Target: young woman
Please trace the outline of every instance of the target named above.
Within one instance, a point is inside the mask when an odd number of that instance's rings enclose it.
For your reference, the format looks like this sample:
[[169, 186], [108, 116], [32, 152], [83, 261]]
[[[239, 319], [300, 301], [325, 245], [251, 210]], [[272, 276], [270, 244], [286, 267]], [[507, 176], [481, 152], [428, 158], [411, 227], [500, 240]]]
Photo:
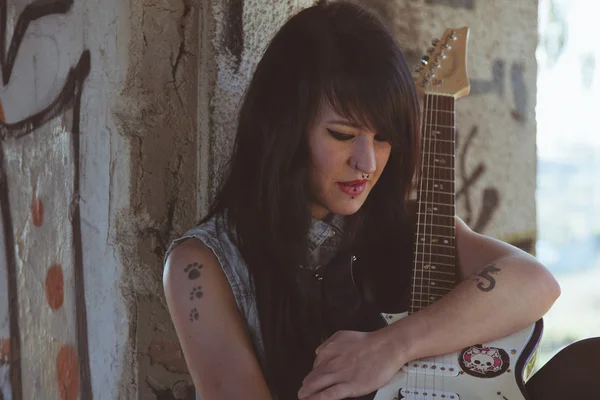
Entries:
[[[335, 314], [326, 312], [331, 305], [323, 301], [333, 293], [345, 291], [348, 281], [328, 279], [328, 267], [338, 254], [359, 253], [368, 261], [364, 280], [356, 279], [373, 304], [379, 301], [391, 307], [402, 307], [409, 287], [414, 229], [409, 199], [418, 161], [420, 108], [418, 96], [406, 60], [393, 37], [373, 14], [350, 2], [340, 1], [307, 8], [290, 19], [273, 38], [257, 67], [239, 111], [237, 135], [229, 170], [210, 214], [169, 248], [164, 274], [166, 300], [194, 383], [201, 400], [238, 399], [293, 399], [330, 400], [367, 395], [382, 387], [405, 362], [425, 356], [442, 354], [511, 334], [538, 320], [559, 296], [559, 287], [547, 270], [529, 255], [505, 243], [472, 232], [460, 219], [456, 219], [458, 267], [462, 280], [452, 292], [429, 307], [387, 327], [371, 331], [335, 331]], [[485, 288], [475, 280], [480, 272], [487, 279]]]

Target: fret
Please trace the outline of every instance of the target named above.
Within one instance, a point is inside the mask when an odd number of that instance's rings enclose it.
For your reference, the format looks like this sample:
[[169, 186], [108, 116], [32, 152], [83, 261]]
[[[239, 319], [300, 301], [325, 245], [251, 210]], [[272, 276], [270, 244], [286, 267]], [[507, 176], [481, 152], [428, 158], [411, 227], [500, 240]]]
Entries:
[[440, 244], [436, 242], [429, 242], [429, 243], [424, 241], [424, 239], [423, 237], [420, 243], [418, 243], [418, 246], [423, 246], [421, 247], [427, 246], [439, 248], [455, 249], [455, 246], [452, 245]]
[[435, 180], [429, 180], [432, 182], [427, 185], [427, 186], [425, 190], [429, 190], [427, 191], [432, 192], [449, 193], [454, 194], [453, 188], [454, 184], [444, 183], [437, 183], [435, 182], [440, 182]]
[[[424, 278], [426, 279], [414, 279], [414, 282], [412, 283], [412, 287], [425, 288], [428, 290], [440, 290], [448, 292], [454, 289], [453, 287], [448, 287], [441, 285], [436, 285], [435, 283], [432, 285], [428, 278]], [[453, 285], [455, 283], [452, 281], [446, 281]], [[415, 293], [417, 292], [412, 292]]]
[[441, 203], [437, 202], [430, 201], [426, 200], [421, 200], [416, 203], [418, 203], [418, 207], [421, 207], [422, 203], [424, 203], [428, 205], [441, 206], [455, 207], [454, 206], [454, 204]]
[[454, 127], [455, 121], [454, 114], [442, 114], [432, 115], [430, 114], [425, 116], [425, 127], [431, 126], [450, 127]]
[[425, 108], [429, 111], [433, 111], [445, 113], [449, 113], [454, 114], [454, 111], [452, 110], [444, 110], [436, 109], [428, 107]]
[[437, 206], [433, 206], [423, 207], [415, 214], [417, 215], [421, 214], [426, 215], [432, 215], [432, 213], [438, 214], [442, 215], [446, 217], [450, 217], [455, 218], [455, 209], [454, 205], [439, 205]]
[[455, 224], [454, 215], [441, 215], [441, 216], [430, 214], [422, 213], [418, 213], [418, 218], [417, 222], [421, 227], [426, 228], [432, 224], [439, 225], [446, 227], [448, 227]]
[[[421, 245], [418, 245], [414, 255], [420, 256], [424, 258], [434, 256], [446, 257], [441, 261], [448, 261], [447, 258], [450, 257], [454, 257], [455, 252], [455, 248], [442, 249], [440, 248], [436, 251], [431, 252], [429, 248], [425, 248]], [[430, 264], [436, 265], [436, 262], [431, 262]], [[424, 260], [418, 260], [421, 262], [427, 261], [426, 259]], [[432, 261], [438, 261], [436, 260], [430, 260]], [[443, 267], [445, 266], [440, 266]]]
[[426, 176], [425, 176], [421, 178], [423, 179], [421, 180], [428, 181], [439, 181], [449, 183], [454, 183], [454, 180], [447, 180], [436, 178], [430, 178]]
[[441, 266], [455, 267], [455, 264], [444, 263], [440, 262], [436, 262], [434, 263], [422, 261], [417, 261], [420, 263], [430, 264], [434, 264], [431, 268], [432, 270], [437, 272], [436, 268], [434, 267], [438, 265]]
[[[431, 158], [423, 157], [422, 164], [422, 170], [426, 167], [434, 167], [437, 169], [445, 168], [454, 170], [453, 159], [447, 160], [443, 157], [447, 154], [430, 153], [424, 152], [423, 153], [431, 154], [435, 155], [432, 162]], [[443, 167], [448, 164], [450, 167]]]
[[[454, 171], [442, 170], [435, 166], [427, 166], [421, 170], [422, 180], [419, 185], [419, 188], [425, 187], [427, 185], [432, 181], [439, 181], [445, 183], [443, 184], [454, 186]], [[430, 202], [432, 201], [428, 200]]]
[[427, 305], [431, 305], [432, 303], [430, 299], [411, 299], [411, 302], [424, 302], [429, 304]]
[[[450, 239], [454, 240], [456, 238], [453, 236], [448, 236], [436, 234], [432, 233], [433, 234], [428, 234], [433, 237], [434, 235], [437, 239], [438, 238], [442, 237], [440, 238]], [[420, 234], [418, 233], [416, 233], [415, 236], [420, 237]]]
[[449, 275], [455, 275], [454, 271], [453, 273], [454, 268], [448, 268], [448, 269], [453, 271], [448, 271], [432, 270], [434, 271], [427, 270], [423, 270], [417, 271], [413, 274], [412, 279], [421, 279], [419, 280], [428, 279], [434, 279], [439, 280], [454, 279], [454, 277]]
[[448, 154], [434, 153], [425, 151], [421, 152], [424, 154], [433, 155], [440, 156], [438, 155], [447, 156], [451, 156], [453, 158], [456, 156], [453, 154]]
[[455, 141], [454, 140], [450, 140], [440, 139], [434, 137], [433, 140], [435, 142], [451, 143], [455, 143]]
[[455, 240], [453, 239], [457, 239], [453, 236], [438, 235], [438, 234], [433, 232], [427, 233], [422, 232], [418, 232], [414, 235], [421, 240], [418, 241], [422, 243], [428, 238], [432, 240], [432, 243], [436, 243], [440, 242], [439, 238], [443, 238], [442, 243], [443, 244], [448, 244], [448, 239]]
[[454, 289], [445, 289], [435, 288], [436, 291], [439, 291], [437, 292], [422, 292], [416, 291], [412, 292], [413, 297], [414, 296], [426, 296], [431, 299], [431, 297], [442, 297], [452, 291]]
[[433, 281], [437, 283], [441, 282], [444, 283], [449, 283], [453, 285], [455, 284], [455, 281], [451, 280], [447, 280], [435, 278], [427, 277], [428, 278], [423, 278], [420, 280], [427, 279], [430, 281]]
[[[457, 274], [454, 272], [448, 272], [437, 270], [432, 271], [432, 273], [434, 273], [449, 276], [454, 276]], [[429, 270], [424, 271], [422, 270], [421, 269], [420, 273], [428, 273]]]
[[427, 123], [426, 126], [429, 127], [437, 127], [446, 128], [455, 129], [455, 125], [449, 125], [435, 124]]
[[[454, 258], [454, 255], [438, 254], [428, 254], [428, 256], [433, 257], [441, 257], [450, 258]], [[417, 254], [420, 255], [422, 254]]]
[[[434, 227], [447, 228], [455, 228], [455, 225], [449, 226], [451, 225], [442, 225], [430, 224], [426, 224], [426, 226]], [[417, 223], [417, 225], [425, 225], [425, 223]]]
[[427, 212], [419, 212], [415, 214], [420, 215], [431, 216], [438, 217], [453, 218], [456, 216], [452, 215], [438, 214], [431, 212]]
[[430, 301], [434, 302], [438, 300], [444, 296], [438, 295], [429, 295], [426, 300], [420, 300], [423, 301]]
[[453, 196], [456, 194], [453, 192], [444, 192], [432, 190], [428, 190], [424, 189], [425, 190], [421, 190], [421, 192], [426, 193], [428, 193], [436, 195], [449, 195]]
[[435, 199], [424, 198], [426, 199], [420, 199], [420, 203], [418, 206], [418, 210], [421, 211], [426, 210], [428, 213], [430, 210], [437, 211], [443, 209], [448, 211], [454, 215], [454, 210], [455, 206], [454, 202], [447, 202], [447, 203], [435, 201]]

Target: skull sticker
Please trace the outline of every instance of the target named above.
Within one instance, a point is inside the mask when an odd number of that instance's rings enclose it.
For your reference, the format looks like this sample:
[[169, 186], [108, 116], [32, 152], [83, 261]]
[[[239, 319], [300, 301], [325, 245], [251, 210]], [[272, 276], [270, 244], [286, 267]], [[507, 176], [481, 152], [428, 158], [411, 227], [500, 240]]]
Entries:
[[500, 348], [488, 347], [481, 345], [476, 345], [461, 351], [459, 358], [459, 363], [464, 372], [472, 376], [483, 378], [492, 378], [498, 376], [506, 371], [510, 365], [510, 359], [508, 353], [504, 350]]

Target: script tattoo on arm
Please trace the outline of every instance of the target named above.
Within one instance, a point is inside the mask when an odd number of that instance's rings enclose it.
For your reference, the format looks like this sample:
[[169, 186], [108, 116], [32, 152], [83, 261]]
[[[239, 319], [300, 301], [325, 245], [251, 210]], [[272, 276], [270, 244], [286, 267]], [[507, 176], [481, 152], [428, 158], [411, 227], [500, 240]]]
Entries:
[[[189, 280], [194, 281], [200, 278], [203, 265], [198, 263], [191, 263], [193, 264], [188, 264], [184, 270], [184, 273], [186, 273]], [[200, 299], [203, 295], [201, 286], [199, 285], [193, 287], [190, 293], [190, 301], [193, 301], [195, 299]], [[190, 312], [189, 317], [191, 322], [199, 320], [199, 313], [197, 308], [193, 308]]]
[[[486, 266], [482, 271], [478, 273], [474, 280], [478, 282], [477, 284], [477, 288], [484, 292], [489, 292], [494, 289], [496, 285], [496, 281], [492, 275], [497, 273], [501, 270], [494, 265], [496, 264], [491, 264]], [[487, 284], [484, 282], [487, 281]]]

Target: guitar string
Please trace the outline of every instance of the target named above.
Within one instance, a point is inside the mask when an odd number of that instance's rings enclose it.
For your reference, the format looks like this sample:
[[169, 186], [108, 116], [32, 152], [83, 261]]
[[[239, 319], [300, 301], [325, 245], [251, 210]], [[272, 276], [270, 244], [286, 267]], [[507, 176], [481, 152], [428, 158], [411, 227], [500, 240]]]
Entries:
[[[421, 218], [422, 198], [418, 197], [417, 224], [417, 230], [415, 240], [415, 256], [413, 270], [413, 292], [411, 296], [410, 313], [408, 314], [413, 314], [415, 311], [415, 302], [416, 298], [415, 287], [418, 280], [417, 278], [419, 261], [418, 261], [420, 252], [419, 245], [419, 239], [421, 232]], [[427, 106], [428, 98], [425, 94], [425, 104], [423, 112], [421, 114], [421, 124], [420, 128], [421, 136], [419, 139], [422, 143], [424, 142], [428, 108]], [[405, 391], [408, 391], [412, 376], [410, 367], [413, 360], [408, 360], [407, 364], [406, 375]], [[423, 194], [424, 170], [424, 157], [420, 160], [421, 168], [421, 172], [419, 178], [419, 194]], [[415, 383], [414, 387], [417, 387], [416, 382], [417, 378], [415, 374]], [[421, 154], [424, 154], [423, 149], [421, 149]]]
[[[425, 278], [425, 274], [430, 275], [431, 263], [431, 241], [429, 241], [429, 249], [427, 246], [428, 238], [431, 237], [432, 224], [432, 219], [427, 217], [427, 210], [430, 206], [431, 201], [429, 196], [433, 196], [434, 190], [430, 190], [429, 183], [431, 180], [432, 164], [431, 166], [433, 152], [431, 150], [433, 140], [432, 137], [432, 125], [434, 121], [435, 113], [434, 102], [436, 98], [433, 92], [432, 94], [430, 83], [428, 85], [429, 92], [428, 99], [429, 108], [428, 113], [428, 123], [425, 130], [425, 136], [428, 146], [427, 153], [426, 168], [425, 199], [424, 210], [425, 222], [423, 240], [422, 246], [425, 260], [425, 255], [427, 252], [427, 265], [430, 267], [426, 270], [421, 268], [421, 276], [420, 289], [421, 305], [428, 305], [430, 297], [429, 287], [427, 287], [427, 297], [423, 299], [425, 292], [424, 288]], [[425, 369], [425, 374], [423, 374], [423, 381], [422, 390], [418, 390], [420, 395], [427, 385], [427, 374]], [[417, 370], [417, 379], [419, 374]], [[417, 384], [417, 388], [421, 387]]]
[[[436, 173], [436, 160], [438, 156], [437, 142], [437, 138], [434, 134], [434, 127], [438, 127], [438, 119], [440, 111], [439, 108], [440, 96], [436, 86], [433, 92], [434, 96], [435, 104], [432, 112], [435, 117], [435, 121], [430, 127], [429, 134], [429, 138], [433, 143], [433, 165], [428, 165], [431, 170], [432, 168], [431, 181], [435, 183]], [[427, 283], [427, 296], [429, 300], [435, 301], [432, 296], [431, 291], [431, 280], [433, 257], [434, 234], [433, 229], [434, 215], [435, 194], [436, 192], [434, 187], [431, 192], [431, 202], [426, 209], [430, 210], [430, 225], [429, 250], [431, 262], [430, 263], [430, 267], [427, 271], [428, 275]], [[432, 383], [431, 387], [434, 392], [436, 388], [436, 375], [437, 369], [433, 369]], [[431, 363], [427, 362], [428, 368], [425, 369], [425, 377], [427, 382], [427, 373]], [[437, 364], [437, 358], [435, 355], [433, 359], [434, 364]]]
[[[437, 130], [438, 122], [439, 122], [438, 118], [440, 114], [440, 97], [439, 93], [436, 93], [436, 120], [435, 125]], [[437, 137], [433, 133], [433, 129], [432, 127], [431, 137], [434, 142], [434, 157], [438, 158], [438, 147], [437, 149], [438, 142]], [[433, 224], [435, 215], [434, 210], [435, 198], [432, 198], [431, 211], [431, 220]], [[435, 391], [437, 379], [436, 380], [437, 367], [433, 371], [433, 381], [432, 390]], [[434, 158], [433, 173], [434, 179], [437, 175], [437, 171], [436, 169], [437, 165]], [[429, 272], [429, 281], [428, 289], [432, 288], [431, 287], [431, 274], [432, 269], [430, 267]], [[434, 365], [438, 365], [438, 357], [434, 355]], [[433, 248], [433, 226], [432, 224], [432, 230], [431, 245]], [[435, 197], [435, 190], [434, 195]]]

